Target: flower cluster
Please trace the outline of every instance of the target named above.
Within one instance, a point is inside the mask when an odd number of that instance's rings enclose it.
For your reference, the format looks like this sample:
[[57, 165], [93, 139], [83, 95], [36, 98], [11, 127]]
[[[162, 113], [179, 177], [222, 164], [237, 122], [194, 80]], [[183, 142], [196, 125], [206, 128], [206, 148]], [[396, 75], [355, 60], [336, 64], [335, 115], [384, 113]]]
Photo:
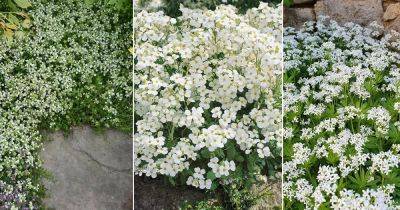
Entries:
[[349, 22], [342, 26], [321, 16], [318, 21], [305, 23], [303, 29], [286, 28], [284, 34], [284, 63], [285, 61], [283, 103], [284, 115], [284, 162], [283, 166], [285, 206], [289, 209], [392, 209], [398, 207], [399, 191], [397, 183], [400, 178], [399, 166], [400, 162], [399, 148], [400, 130], [399, 124], [400, 94], [400, 40], [398, 34], [382, 34], [380, 27], [373, 23], [369, 29]]
[[110, 8], [98, 4], [88, 7], [80, 1], [62, 1], [34, 0], [31, 12], [33, 23], [33, 29], [28, 37], [9, 43], [0, 40], [0, 209], [14, 209], [39, 208], [40, 200], [43, 190], [40, 184], [41, 180], [41, 161], [38, 154], [40, 152], [42, 139], [39, 130], [48, 129], [67, 128], [71, 125], [89, 123], [96, 126], [109, 127], [131, 127], [132, 87], [132, 58], [127, 49], [131, 44], [129, 38], [132, 33], [130, 20], [120, 16]]
[[[224, 183], [233, 177], [246, 177], [250, 180], [260, 174], [265, 174], [268, 160], [280, 161], [282, 144], [281, 135], [280, 83], [281, 65], [281, 7], [273, 8], [262, 2], [258, 8], [251, 9], [244, 15], [237, 14], [237, 9], [232, 6], [223, 5], [212, 11], [181, 7], [182, 17], [172, 18], [160, 12], [141, 11], [135, 18], [135, 76], [134, 80], [135, 96], [135, 125], [134, 146], [135, 174], [155, 177], [161, 175], [172, 177], [182, 177], [186, 184], [205, 189], [215, 189], [220, 183]], [[271, 171], [280, 169], [276, 166]]]
[[205, 169], [195, 168], [194, 171], [193, 175], [188, 177], [186, 184], [189, 185], [202, 189], [210, 189], [211, 187], [212, 181], [209, 179], [204, 179]]

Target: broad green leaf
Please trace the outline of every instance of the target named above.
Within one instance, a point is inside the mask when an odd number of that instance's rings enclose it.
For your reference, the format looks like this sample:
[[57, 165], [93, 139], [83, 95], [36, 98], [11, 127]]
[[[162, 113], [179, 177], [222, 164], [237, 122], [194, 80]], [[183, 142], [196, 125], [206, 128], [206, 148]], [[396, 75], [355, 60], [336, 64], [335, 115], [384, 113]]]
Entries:
[[10, 9], [9, 11], [14, 12], [18, 11], [19, 10], [17, 6], [13, 1], [14, 0], [8, 0], [7, 3], [7, 4]]
[[32, 6], [29, 0], [14, 0], [14, 1], [19, 7], [24, 9], [28, 8]]
[[207, 179], [210, 179], [212, 181], [216, 179], [216, 178], [215, 174], [211, 171], [208, 171], [207, 174]]
[[13, 39], [14, 32], [12, 30], [8, 29], [6, 29], [4, 33], [4, 36], [8, 39], [6, 40], [12, 41]]
[[18, 28], [17, 25], [11, 23], [7, 23], [6, 26], [8, 28], [14, 30]]
[[16, 31], [15, 33], [15, 37], [19, 39], [23, 38], [25, 35], [26, 34], [22, 31]]
[[94, 4], [96, 0], [84, 0], [84, 3], [89, 6]]
[[203, 158], [210, 158], [211, 156], [209, 155], [211, 155], [208, 149], [203, 149], [203, 151], [202, 149], [200, 153]]
[[13, 14], [9, 14], [7, 18], [10, 23], [14, 24], [19, 25], [20, 20], [14, 15]]
[[218, 185], [218, 183], [216, 182], [212, 182], [212, 184], [210, 190], [214, 190], [217, 189]]
[[31, 23], [30, 19], [26, 19], [22, 22], [22, 26], [25, 28], [30, 28], [31, 24]]

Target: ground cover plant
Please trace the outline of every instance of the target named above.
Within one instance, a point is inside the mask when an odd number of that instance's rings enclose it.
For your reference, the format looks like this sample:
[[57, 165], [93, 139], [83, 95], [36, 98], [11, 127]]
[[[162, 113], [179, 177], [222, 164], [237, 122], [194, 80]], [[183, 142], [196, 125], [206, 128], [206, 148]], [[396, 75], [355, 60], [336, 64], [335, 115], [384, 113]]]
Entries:
[[281, 7], [270, 7], [265, 3], [260, 3], [259, 7], [247, 10], [246, 14], [239, 14], [235, 7], [228, 5], [221, 5], [215, 10], [180, 8], [182, 15], [177, 18], [168, 17], [162, 11], [154, 12], [142, 11], [136, 15], [134, 32], [135, 42], [135, 76], [134, 80], [135, 96], [135, 118], [134, 153], [135, 174], [153, 177], [162, 176], [166, 177], [174, 184], [185, 184], [209, 191], [223, 190], [229, 194], [231, 209], [247, 209], [247, 204], [236, 196], [240, 189], [242, 196], [247, 196], [250, 186], [268, 177], [280, 177], [279, 173], [281, 161], [281, 111], [280, 106], [281, 46], [282, 26]]
[[196, 9], [202, 8], [204, 9], [215, 10], [219, 5], [223, 4], [232, 5], [237, 8], [239, 13], [245, 13], [249, 9], [253, 8], [257, 8], [261, 3], [269, 3], [273, 5], [278, 5], [282, 0], [135, 0], [135, 10], [139, 11], [146, 7], [146, 11], [153, 10], [161, 10], [165, 12], [165, 14], [171, 17], [177, 17], [181, 15], [180, 6], [182, 5], [187, 8]]
[[45, 192], [41, 182], [44, 172], [41, 166], [41, 161], [38, 156], [42, 143], [41, 130], [58, 129], [68, 129], [71, 125], [88, 124], [101, 128], [112, 127], [128, 131], [132, 129], [132, 57], [128, 50], [132, 43], [131, 12], [122, 12], [111, 7], [104, 1], [97, 1], [85, 2], [78, 0], [32, 0], [28, 13], [32, 23], [29, 35], [24, 37], [15, 37], [10, 41], [5, 38], [0, 40], [0, 209], [37, 209], [42, 207], [41, 199]]
[[351, 23], [340, 26], [335, 22], [322, 17], [317, 23], [309, 22], [300, 30], [286, 28], [284, 34], [284, 63], [285, 61], [283, 102], [284, 118], [284, 158], [283, 171], [284, 181], [283, 188], [285, 209], [395, 209], [399, 207], [400, 195], [400, 170], [399, 166], [400, 136], [400, 43], [398, 34], [382, 34], [382, 28], [374, 24], [367, 28]]

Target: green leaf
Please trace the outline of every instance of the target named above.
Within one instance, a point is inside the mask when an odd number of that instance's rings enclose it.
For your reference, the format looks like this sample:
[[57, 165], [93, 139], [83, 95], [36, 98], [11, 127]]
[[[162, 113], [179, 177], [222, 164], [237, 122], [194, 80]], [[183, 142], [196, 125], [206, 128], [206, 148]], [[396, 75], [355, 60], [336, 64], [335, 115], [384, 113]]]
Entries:
[[169, 182], [174, 186], [176, 185], [175, 179], [172, 177], [168, 177]]
[[14, 0], [14, 1], [19, 7], [24, 9], [28, 8], [32, 6], [29, 0]]
[[396, 143], [400, 142], [400, 132], [397, 127], [398, 126], [396, 126], [392, 124], [390, 125], [389, 134], [388, 132], [389, 139], [392, 143]]
[[398, 176], [399, 174], [399, 170], [397, 169], [398, 170], [394, 170], [387, 175], [384, 175], [383, 173], [383, 183], [381, 183], [385, 185], [389, 184], [393, 184], [397, 186], [400, 186], [400, 176]]
[[12, 41], [13, 40], [13, 36], [14, 34], [12, 30], [6, 29], [4, 32], [4, 36], [6, 37], [8, 41]]
[[293, 0], [283, 0], [284, 7], [285, 6], [287, 6], [288, 7], [292, 5], [293, 4]]
[[225, 158], [225, 154], [223, 150], [224, 149], [218, 149], [213, 152], [218, 158], [223, 159]]
[[7, 18], [10, 22], [11, 23], [18, 25], [20, 21], [15, 15], [11, 14], [9, 14]]
[[31, 24], [31, 23], [30, 19], [26, 19], [22, 22], [22, 26], [25, 28], [30, 28]]
[[238, 154], [235, 158], [235, 160], [239, 162], [243, 162], [244, 161], [244, 157], [243, 156], [239, 154], [239, 156]]
[[318, 209], [319, 210], [328, 210], [331, 208], [326, 207], [330, 205], [328, 204], [321, 204]]
[[10, 23], [6, 23], [6, 27], [13, 30], [17, 29], [17, 25]]
[[212, 182], [210, 190], [214, 190], [217, 189], [218, 185], [218, 183], [216, 182]]
[[227, 156], [228, 160], [234, 160], [236, 156], [237, 154], [238, 156], [238, 152], [237, 152], [233, 141], [228, 141], [228, 143], [226, 145]]
[[84, 0], [84, 3], [89, 6], [93, 5], [94, 4], [96, 0]]
[[207, 179], [210, 179], [212, 181], [216, 179], [216, 178], [215, 174], [211, 171], [208, 171], [207, 174]]
[[23, 38], [25, 35], [26, 34], [22, 31], [16, 31], [15, 33], [15, 37], [19, 39]]
[[349, 178], [352, 183], [354, 188], [358, 190], [359, 192], [369, 186], [372, 186], [376, 184], [376, 180], [371, 180], [372, 176], [370, 173], [371, 172], [365, 172], [365, 171], [362, 167], [358, 172], [354, 172], [354, 176], [349, 176]]
[[10, 9], [9, 11], [14, 12], [15, 12], [19, 11], [18, 7], [16, 5], [12, 0], [8, 0], [7, 3], [7, 4]]
[[208, 149], [203, 149], [203, 151], [202, 149], [200, 153], [203, 158], [210, 158], [211, 156], [211, 154]]

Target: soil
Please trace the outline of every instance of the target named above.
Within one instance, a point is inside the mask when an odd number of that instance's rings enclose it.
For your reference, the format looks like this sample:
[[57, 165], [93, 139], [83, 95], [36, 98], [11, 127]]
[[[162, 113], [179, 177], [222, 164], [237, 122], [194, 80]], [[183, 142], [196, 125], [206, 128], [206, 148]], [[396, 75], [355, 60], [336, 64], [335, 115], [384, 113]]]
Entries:
[[202, 200], [206, 198], [205, 192], [188, 186], [184, 186], [174, 187], [169, 184], [164, 182], [163, 178], [158, 178], [154, 179], [142, 176], [134, 176], [134, 204], [135, 210], [178, 210], [180, 206], [186, 201], [195, 201]]

